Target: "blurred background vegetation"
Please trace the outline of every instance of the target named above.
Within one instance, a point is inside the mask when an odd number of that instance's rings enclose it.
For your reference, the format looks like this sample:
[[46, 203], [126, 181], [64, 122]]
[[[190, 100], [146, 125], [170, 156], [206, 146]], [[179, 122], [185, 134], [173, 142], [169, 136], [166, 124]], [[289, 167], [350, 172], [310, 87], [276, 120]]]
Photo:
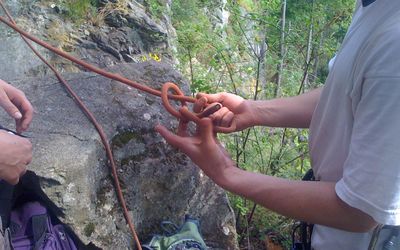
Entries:
[[[146, 0], [141, 2], [147, 9], [149, 14], [155, 18], [162, 18], [164, 14], [170, 17], [177, 33], [175, 48], [172, 52], [177, 60], [177, 68], [188, 79], [192, 93], [205, 92], [211, 93], [223, 91], [237, 94], [247, 99], [262, 100], [297, 95], [324, 84], [328, 71], [328, 63], [338, 49], [350, 23], [355, 1], [351, 0], [215, 0]], [[239, 167], [247, 170], [290, 179], [300, 179], [310, 167], [310, 161], [308, 153], [308, 131], [300, 129], [286, 129], [257, 127], [229, 135], [220, 135], [221, 140], [229, 151]], [[266, 210], [243, 198], [230, 194], [230, 200], [236, 215], [240, 243], [243, 249], [257, 248], [254, 241], [261, 240], [269, 233], [275, 235], [277, 240], [288, 248], [293, 221]], [[66, 10], [68, 16], [77, 20], [98, 17], [98, 0], [78, 0], [64, 1], [60, 0]], [[128, 0], [115, 0], [121, 6]]]
[[[227, 1], [224, 6], [226, 20], [216, 24], [211, 13], [219, 7], [217, 1], [195, 0], [174, 0], [172, 4], [173, 24], [177, 31], [178, 43], [177, 55], [180, 69], [190, 81], [192, 93], [225, 91], [235, 93], [245, 98], [259, 100], [297, 95], [322, 85], [327, 77], [329, 61], [338, 49], [350, 22], [355, 0], [330, 1], [326, 0], [235, 0]], [[241, 132], [220, 137], [240, 168], [260, 173], [299, 180], [310, 167], [310, 161], [308, 153], [308, 131], [300, 129], [283, 129], [258, 127]], [[267, 233], [272, 234], [288, 248], [293, 221], [266, 210], [245, 199], [231, 194], [230, 199], [236, 215], [240, 243], [243, 249], [256, 248], [254, 239], [263, 239]]]

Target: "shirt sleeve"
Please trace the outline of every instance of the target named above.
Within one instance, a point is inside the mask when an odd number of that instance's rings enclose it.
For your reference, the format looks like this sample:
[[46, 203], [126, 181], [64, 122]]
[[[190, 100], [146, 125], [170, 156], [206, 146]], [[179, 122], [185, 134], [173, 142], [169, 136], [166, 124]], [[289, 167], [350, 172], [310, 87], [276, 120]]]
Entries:
[[335, 189], [338, 196], [346, 203], [368, 214], [372, 217], [379, 223], [390, 225], [400, 225], [400, 77], [370, 77], [364, 80], [361, 98], [354, 113], [354, 123], [351, 140], [349, 154], [345, 162], [343, 169], [343, 177], [336, 185]]

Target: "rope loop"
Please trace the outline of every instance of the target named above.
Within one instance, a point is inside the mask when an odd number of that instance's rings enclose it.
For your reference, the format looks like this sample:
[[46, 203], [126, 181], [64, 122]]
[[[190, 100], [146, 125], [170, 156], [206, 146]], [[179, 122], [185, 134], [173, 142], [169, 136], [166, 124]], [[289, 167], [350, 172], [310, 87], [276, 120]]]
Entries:
[[[181, 104], [181, 107], [179, 111], [172, 106], [170, 102], [171, 96], [168, 91], [172, 90], [176, 95], [174, 96], [184, 96], [184, 94], [177, 85], [171, 82], [166, 82], [162, 87], [161, 92], [161, 96], [162, 102], [166, 110], [175, 117], [180, 120], [180, 125], [182, 123], [186, 123], [190, 121], [197, 123], [199, 122], [201, 118], [209, 116], [223, 107], [221, 103], [210, 103], [212, 104], [206, 102], [202, 110], [198, 113], [190, 112], [187, 107], [186, 100], [180, 100]], [[213, 127], [214, 132], [225, 133], [230, 133], [236, 131], [236, 121], [233, 121], [230, 127], [226, 127], [216, 126]]]
[[[176, 95], [180, 96], [184, 96], [184, 94], [177, 85], [171, 82], [166, 82], [168, 83], [163, 84], [161, 91], [161, 96], [162, 102], [165, 108], [168, 112], [174, 116], [179, 119], [183, 119], [183, 118], [179, 111], [177, 110], [171, 105], [169, 97], [169, 91], [172, 90]], [[182, 100], [181, 102], [180, 100], [182, 108], [183, 107], [186, 107], [186, 101]]]

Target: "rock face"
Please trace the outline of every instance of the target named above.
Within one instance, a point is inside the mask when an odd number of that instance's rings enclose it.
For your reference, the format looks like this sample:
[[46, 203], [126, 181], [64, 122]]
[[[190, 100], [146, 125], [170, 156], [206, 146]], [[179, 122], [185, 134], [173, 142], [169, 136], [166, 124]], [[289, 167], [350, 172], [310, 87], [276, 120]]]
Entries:
[[140, 38], [141, 42], [144, 46], [144, 50], [150, 50], [156, 48], [162, 49], [168, 47], [167, 40], [167, 36], [168, 34], [166, 25], [162, 23], [158, 23], [151, 18], [145, 11], [144, 7], [140, 4], [135, 1], [128, 1], [126, 8], [129, 11], [121, 12], [116, 11], [112, 13], [105, 18], [105, 22], [111, 27], [119, 28], [124, 27], [129, 27], [133, 29], [137, 33]]
[[[5, 79], [15, 79], [16, 77], [26, 75], [31, 70], [38, 67], [41, 63], [29, 49], [19, 35], [15, 33], [6, 26], [0, 22], [0, 65], [0, 78]], [[12, 14], [17, 16], [20, 15], [24, 8], [22, 3], [18, 1], [7, 1], [8, 6]], [[4, 16], [2, 12], [0, 12], [2, 16]]]
[[[114, 155], [118, 165], [118, 172], [128, 206], [142, 242], [153, 234], [161, 233], [160, 222], [166, 219], [180, 225], [186, 213], [200, 219], [202, 232], [210, 249], [237, 249], [234, 216], [224, 191], [211, 182], [187, 157], [167, 145], [153, 129], [158, 122], [173, 129], [178, 123], [162, 106], [160, 99], [91, 73], [71, 73], [79, 69], [39, 48], [42, 53], [59, 69], [103, 126], [112, 144]], [[4, 26], [0, 24], [0, 77], [23, 90], [31, 101], [37, 112], [27, 135], [31, 137], [34, 147], [34, 159], [30, 166], [41, 178], [41, 182], [50, 198], [66, 213], [65, 219], [86, 243], [90, 241], [105, 249], [132, 249], [132, 240], [116, 197], [105, 152], [95, 129], [56, 80], [17, 35]], [[58, 14], [59, 7], [51, 7], [51, 1], [11, 0], [7, 2], [22, 28], [60, 48], [72, 53], [86, 61], [158, 89], [167, 81], [175, 82], [188, 94], [188, 87], [184, 80], [167, 62], [174, 59], [170, 56], [161, 63], [148, 58], [148, 53], [155, 49], [165, 52], [172, 49], [171, 42], [175, 33], [166, 15], [156, 21], [148, 15], [143, 7], [143, 1], [126, 1], [128, 11], [116, 12], [104, 19], [108, 25], [97, 27], [84, 24], [78, 28]], [[0, 108], [0, 124], [13, 128], [13, 123]], [[116, 0], [102, 0], [103, 5], [120, 2]], [[146, 62], [141, 62], [143, 56], [147, 56]], [[171, 2], [165, 1], [167, 9]]]
[[[54, 46], [74, 54], [78, 57], [102, 68], [125, 62], [140, 62], [150, 59], [149, 53], [155, 54], [159, 57], [167, 58], [173, 62], [174, 58], [169, 53], [176, 50], [173, 44], [176, 37], [175, 30], [172, 26], [170, 17], [164, 14], [160, 14], [160, 18], [154, 19], [147, 11], [142, 2], [125, 0], [104, 0], [100, 1], [101, 6], [96, 17], [92, 17], [93, 20], [79, 25], [72, 22], [65, 17], [65, 11], [62, 5], [56, 5], [54, 1], [46, 0], [33, 2], [28, 0], [14, 1], [7, 1], [7, 6], [11, 9], [14, 17], [20, 27], [41, 39], [46, 41]], [[16, 75], [32, 76], [45, 75], [48, 71], [47, 67], [40, 66], [40, 62], [30, 51], [17, 34], [0, 22], [0, 52], [3, 56], [0, 60], [0, 76], [4, 79], [14, 79]], [[77, 71], [78, 69], [67, 62], [59, 59], [52, 54], [40, 49], [43, 54], [60, 70], [66, 72]], [[170, 2], [165, 2], [165, 13], [170, 9]]]
[[[162, 220], [170, 220], [178, 224], [182, 223], [185, 213], [200, 218], [202, 233], [211, 249], [237, 249], [234, 217], [224, 191], [211, 182], [189, 159], [166, 144], [153, 128], [158, 122], [172, 128], [178, 123], [162, 106], [159, 98], [142, 93], [123, 85], [89, 73], [65, 74], [66, 78], [102, 124], [112, 144], [115, 157], [118, 163], [118, 171], [126, 200], [141, 239], [143, 240], [155, 233], [161, 233], [159, 225]], [[91, 241], [105, 249], [130, 249], [132, 242], [123, 218], [121, 209], [117, 201], [105, 154], [97, 132], [55, 79], [51, 77], [18, 80], [11, 83], [24, 91], [32, 102], [37, 112], [31, 127], [27, 135], [31, 137], [34, 145], [34, 160], [29, 167], [39, 175], [46, 192], [66, 213], [65, 221], [73, 227], [83, 240]], [[122, 64], [109, 69], [136, 81], [158, 88], [166, 81], [176, 82], [186, 90], [183, 79], [169, 66], [162, 63], [147, 62], [135, 64]], [[2, 123], [12, 127], [12, 122], [3, 111], [0, 117]]]

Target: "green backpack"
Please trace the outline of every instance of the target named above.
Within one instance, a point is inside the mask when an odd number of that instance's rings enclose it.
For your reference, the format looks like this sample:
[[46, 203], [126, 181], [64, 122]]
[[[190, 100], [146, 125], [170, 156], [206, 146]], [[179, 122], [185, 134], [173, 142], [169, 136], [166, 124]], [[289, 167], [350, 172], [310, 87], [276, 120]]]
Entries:
[[161, 226], [165, 232], [165, 236], [159, 235], [154, 235], [149, 244], [143, 245], [143, 249], [150, 250], [206, 250], [207, 247], [199, 231], [199, 221], [186, 215], [184, 224], [179, 228], [171, 222], [167, 221], [161, 223]]

